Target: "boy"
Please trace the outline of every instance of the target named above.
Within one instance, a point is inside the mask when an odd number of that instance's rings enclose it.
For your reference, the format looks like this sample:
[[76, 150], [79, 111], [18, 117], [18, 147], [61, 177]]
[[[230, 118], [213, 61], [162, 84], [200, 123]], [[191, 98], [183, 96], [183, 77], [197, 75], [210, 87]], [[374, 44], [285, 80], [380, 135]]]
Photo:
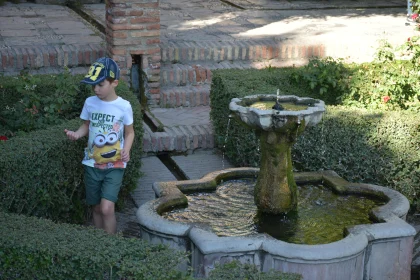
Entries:
[[129, 102], [116, 95], [115, 89], [118, 84], [120, 69], [114, 60], [104, 57], [97, 60], [90, 68], [88, 73], [81, 82], [91, 85], [96, 96], [87, 97], [80, 117], [85, 122], [75, 131], [64, 130], [69, 140], [75, 140], [88, 135], [88, 143], [83, 160], [85, 171], [86, 200], [88, 205], [93, 205], [93, 222], [95, 227], [100, 228], [111, 234], [116, 233], [115, 205], [122, 182], [125, 167], [130, 158], [130, 150], [134, 139], [133, 118], [132, 108]]

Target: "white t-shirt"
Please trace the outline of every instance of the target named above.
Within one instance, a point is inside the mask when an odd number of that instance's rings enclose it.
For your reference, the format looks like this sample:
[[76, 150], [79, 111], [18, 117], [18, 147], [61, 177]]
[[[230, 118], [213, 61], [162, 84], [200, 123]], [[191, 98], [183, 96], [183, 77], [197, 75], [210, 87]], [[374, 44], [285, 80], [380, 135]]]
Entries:
[[115, 168], [126, 168], [126, 163], [121, 160], [121, 150], [124, 146], [124, 125], [131, 125], [133, 122], [133, 117], [132, 108], [129, 102], [120, 97], [112, 101], [103, 101], [96, 96], [93, 96], [86, 99], [83, 109], [80, 116], [81, 119], [90, 121], [88, 144], [85, 150], [85, 154], [82, 163], [88, 166], [102, 169]]

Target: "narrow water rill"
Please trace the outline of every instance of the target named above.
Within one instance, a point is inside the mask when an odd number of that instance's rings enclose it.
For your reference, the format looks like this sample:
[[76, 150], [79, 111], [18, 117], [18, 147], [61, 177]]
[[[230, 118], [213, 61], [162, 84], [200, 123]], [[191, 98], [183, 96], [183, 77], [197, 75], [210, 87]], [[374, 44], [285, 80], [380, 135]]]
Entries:
[[138, 209], [137, 216], [140, 225], [142, 238], [153, 243], [166, 244], [175, 249], [191, 253], [190, 263], [196, 277], [208, 276], [217, 263], [224, 263], [236, 259], [242, 262], [255, 264], [261, 271], [275, 270], [300, 274], [307, 280], [344, 279], [409, 279], [415, 229], [405, 221], [409, 206], [408, 200], [399, 192], [380, 186], [348, 182], [333, 171], [311, 172], [292, 172], [291, 147], [308, 126], [319, 124], [325, 109], [324, 101], [293, 96], [274, 95], [256, 95], [232, 99], [229, 108], [234, 119], [256, 131], [259, 138], [261, 157], [260, 168], [232, 168], [209, 173], [201, 179], [167, 182], [155, 182], [153, 186], [157, 199], [146, 203]]

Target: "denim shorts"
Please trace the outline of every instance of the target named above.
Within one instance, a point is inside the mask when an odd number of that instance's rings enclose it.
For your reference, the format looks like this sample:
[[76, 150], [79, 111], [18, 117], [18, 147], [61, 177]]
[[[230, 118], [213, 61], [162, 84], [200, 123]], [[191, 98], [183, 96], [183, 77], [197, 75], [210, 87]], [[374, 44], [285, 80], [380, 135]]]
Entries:
[[121, 187], [124, 173], [125, 169], [121, 168], [101, 169], [96, 168], [84, 165], [85, 171], [84, 176], [86, 191], [86, 201], [88, 205], [95, 205], [100, 204], [101, 199], [103, 198], [110, 201], [115, 203], [117, 201], [119, 192]]

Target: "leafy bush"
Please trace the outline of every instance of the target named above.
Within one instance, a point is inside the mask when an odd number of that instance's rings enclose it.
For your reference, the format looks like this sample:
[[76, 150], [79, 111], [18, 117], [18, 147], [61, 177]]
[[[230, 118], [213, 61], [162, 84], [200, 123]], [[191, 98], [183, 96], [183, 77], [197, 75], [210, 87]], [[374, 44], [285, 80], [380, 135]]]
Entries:
[[23, 75], [15, 77], [6, 77], [2, 79], [0, 86], [3, 95], [1, 104], [2, 116], [1, 122], [5, 130], [12, 134], [18, 131], [23, 131], [28, 132], [37, 129], [43, 129], [51, 125], [59, 124], [79, 116], [85, 99], [90, 95], [91, 91], [90, 87], [80, 84], [80, 75], [74, 76], [67, 72], [56, 75], [49, 75], [39, 76]]
[[209, 280], [235, 280], [239, 279], [256, 280], [298, 280], [302, 279], [302, 276], [297, 274], [287, 273], [271, 270], [268, 272], [260, 272], [255, 265], [247, 264], [242, 264], [238, 261], [234, 261], [221, 265], [217, 265], [214, 270], [210, 273]]
[[0, 279], [56, 279], [148, 279], [152, 280], [159, 279], [187, 279], [186, 275], [178, 270], [179, 266], [187, 262], [186, 256], [178, 251], [172, 250], [162, 245], [152, 245], [140, 239], [132, 238], [128, 239], [117, 235], [110, 235], [101, 230], [66, 224], [56, 224], [48, 220], [0, 212]]
[[[57, 125], [25, 133], [20, 133], [6, 141], [0, 141], [0, 151], [2, 155], [0, 159], [0, 209], [11, 212], [48, 218], [61, 221], [84, 222], [86, 209], [84, 202], [84, 196], [83, 171], [81, 162], [86, 141], [81, 140], [73, 142], [67, 139], [64, 133], [65, 128], [75, 130], [80, 126], [81, 120], [77, 118]], [[135, 139], [131, 153], [131, 159], [125, 172], [123, 184], [120, 194], [120, 199], [125, 197], [136, 188], [137, 181], [140, 175], [140, 159], [142, 151], [142, 116], [139, 103], [137, 99], [123, 82], [116, 88], [117, 94], [132, 103], [134, 118]], [[39, 80], [38, 88], [44, 87], [49, 88], [49, 92], [56, 93], [50, 82], [50, 76], [34, 77]], [[83, 76], [72, 77], [79, 83]], [[79, 115], [83, 105], [79, 105], [78, 111]]]
[[[351, 80], [350, 90], [340, 98], [344, 105], [366, 108], [391, 110], [396, 109], [420, 111], [420, 82], [419, 78], [420, 68], [420, 64], [418, 58], [420, 51], [418, 43], [419, 38], [413, 37], [413, 39], [395, 49], [385, 41], [377, 52], [375, 61], [371, 63], [365, 63], [354, 67], [353, 76]], [[399, 53], [410, 59], [397, 59], [397, 53]]]
[[386, 42], [382, 42], [376, 53], [374, 61], [370, 63], [356, 64], [344, 64], [341, 59], [325, 58], [312, 58], [308, 65], [301, 68], [290, 75], [298, 88], [303, 83], [317, 93], [320, 99], [331, 105], [339, 104], [369, 109], [406, 110], [420, 111], [420, 37], [410, 37], [407, 42], [395, 48]]
[[341, 59], [334, 59], [330, 56], [325, 58], [312, 58], [307, 65], [299, 69], [291, 75], [292, 79], [298, 84], [303, 83], [308, 85], [314, 93], [319, 94], [320, 99], [329, 104], [337, 104], [341, 101], [341, 97], [349, 88], [349, 78], [352, 70], [343, 63]]

